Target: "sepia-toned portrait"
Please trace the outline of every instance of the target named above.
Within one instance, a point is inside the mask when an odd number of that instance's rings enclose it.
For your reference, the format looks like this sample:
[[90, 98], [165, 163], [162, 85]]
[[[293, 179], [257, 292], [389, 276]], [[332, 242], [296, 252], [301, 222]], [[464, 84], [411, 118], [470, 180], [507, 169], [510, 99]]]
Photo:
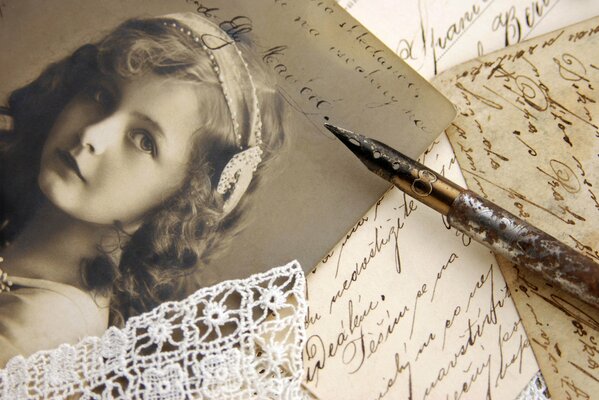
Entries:
[[[452, 108], [373, 37], [348, 28], [355, 22], [332, 2], [325, 9], [307, 1], [285, 7], [276, 1], [239, 2], [156, 1], [9, 1], [2, 3], [0, 31], [4, 45], [1, 58], [0, 207], [0, 369], [13, 355], [26, 355], [101, 334], [110, 326], [122, 327], [130, 317], [148, 312], [165, 301], [181, 300], [199, 288], [227, 279], [244, 277], [296, 259], [308, 270], [317, 264], [387, 187], [364, 171], [321, 125], [326, 122], [338, 122], [380, 137], [391, 144], [401, 144], [406, 153], [417, 156], [453, 115]], [[442, 103], [432, 119], [429, 96]], [[405, 128], [397, 132], [384, 131], [390, 125]]]

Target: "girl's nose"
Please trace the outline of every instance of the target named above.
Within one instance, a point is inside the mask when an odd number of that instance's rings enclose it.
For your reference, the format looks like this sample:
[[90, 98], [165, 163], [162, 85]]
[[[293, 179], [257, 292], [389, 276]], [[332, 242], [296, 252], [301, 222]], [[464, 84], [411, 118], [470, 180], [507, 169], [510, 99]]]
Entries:
[[81, 145], [85, 150], [97, 155], [104, 153], [108, 149], [117, 142], [120, 136], [119, 132], [122, 130], [121, 124], [118, 117], [112, 116], [98, 121], [84, 127], [80, 137], [80, 141]]

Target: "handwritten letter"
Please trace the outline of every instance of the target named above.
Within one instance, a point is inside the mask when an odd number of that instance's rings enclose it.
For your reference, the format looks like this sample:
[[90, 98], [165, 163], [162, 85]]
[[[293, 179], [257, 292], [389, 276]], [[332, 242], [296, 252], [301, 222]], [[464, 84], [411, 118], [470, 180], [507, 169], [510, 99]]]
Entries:
[[430, 77], [448, 68], [475, 57], [519, 42], [554, 29], [577, 22], [599, 13], [599, 2], [592, 0], [578, 0], [574, 1], [560, 0], [464, 0], [451, 2], [440, 0], [413, 0], [400, 2], [385, 0], [340, 0], [341, 4], [401, 57], [425, 77]]
[[[599, 263], [599, 175], [599, 102], [599, 65], [596, 59], [596, 50], [599, 45], [599, 19], [596, 18], [518, 45], [459, 66], [438, 76], [434, 82], [458, 105], [460, 113], [447, 132], [469, 187], [551, 234]], [[556, 398], [594, 398], [599, 392], [599, 312], [542, 282], [524, 270], [501, 263], [551, 393]]]
[[[488, 250], [453, 230], [447, 229], [440, 215], [415, 201], [396, 189], [392, 189], [359, 221], [308, 278], [309, 313], [306, 322], [308, 333], [304, 356], [307, 385], [321, 399], [440, 399], [481, 399], [488, 395], [494, 398], [515, 398], [538, 369], [522, 326], [494, 257]], [[441, 163], [439, 156], [450, 151], [448, 142], [441, 137], [423, 156], [425, 162], [453, 179], [461, 179], [454, 159]]]

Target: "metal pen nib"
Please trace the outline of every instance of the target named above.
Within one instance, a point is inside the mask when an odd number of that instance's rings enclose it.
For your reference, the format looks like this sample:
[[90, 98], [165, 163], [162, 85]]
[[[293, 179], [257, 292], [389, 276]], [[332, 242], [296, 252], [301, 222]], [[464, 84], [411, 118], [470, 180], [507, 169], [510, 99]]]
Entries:
[[595, 307], [599, 307], [599, 265], [589, 258], [488, 200], [467, 189], [462, 188], [423, 165], [380, 142], [332, 125], [325, 124], [326, 128], [334, 134], [373, 172], [391, 182], [403, 191], [446, 216], [449, 225], [462, 232], [518, 265], [539, 273], [543, 278]]
[[386, 158], [380, 159], [383, 155], [383, 148], [384, 144], [365, 137], [365, 136], [328, 124], [323, 125], [338, 138], [351, 151], [373, 172], [385, 179], [390, 180], [391, 177], [384, 165]]
[[402, 190], [439, 212], [447, 216], [451, 206], [455, 200], [464, 189], [440, 175], [438, 175], [424, 165], [413, 160], [387, 145], [364, 136], [326, 123], [325, 127], [347, 146], [370, 170], [379, 176], [391, 182]]

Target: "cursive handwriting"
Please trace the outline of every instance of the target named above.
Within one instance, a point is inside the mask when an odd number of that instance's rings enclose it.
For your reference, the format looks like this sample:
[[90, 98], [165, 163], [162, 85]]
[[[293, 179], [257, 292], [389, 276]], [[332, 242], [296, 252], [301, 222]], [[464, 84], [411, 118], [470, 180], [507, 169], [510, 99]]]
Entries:
[[[500, 393], [508, 387], [504, 381], [529, 369], [533, 359], [517, 315], [509, 301], [509, 294], [489, 251], [478, 253], [472, 251], [478, 244], [465, 245], [461, 236], [445, 228], [442, 218], [429, 209], [416, 206], [411, 198], [397, 190], [389, 190], [345, 236], [331, 254], [338, 258], [320, 266], [315, 274], [310, 274], [308, 287], [311, 302], [308, 314], [314, 321], [317, 314], [323, 317], [309, 324], [304, 356], [306, 379], [311, 389], [325, 397], [362, 398], [427, 398], [452, 397], [457, 399], [475, 394]], [[448, 156], [438, 168], [450, 178], [460, 171], [451, 167], [455, 160]], [[437, 142], [424, 154], [428, 163], [440, 160], [439, 147], [442, 142]], [[353, 391], [348, 392], [333, 383], [351, 379]], [[396, 256], [402, 255], [399, 269]], [[368, 383], [363, 385], [353, 385], [356, 381]], [[372, 380], [374, 370], [377, 378]]]

